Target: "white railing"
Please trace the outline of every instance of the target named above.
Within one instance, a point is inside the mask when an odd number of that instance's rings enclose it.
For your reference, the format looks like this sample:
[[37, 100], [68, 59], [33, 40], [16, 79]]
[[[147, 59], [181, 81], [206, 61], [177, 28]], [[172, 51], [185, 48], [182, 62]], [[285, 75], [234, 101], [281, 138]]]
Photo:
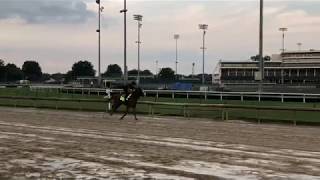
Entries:
[[[177, 95], [181, 96], [181, 95], [188, 99], [192, 97], [189, 96], [200, 96], [206, 100], [210, 98], [215, 97], [215, 99], [219, 99], [222, 101], [226, 99], [231, 97], [235, 97], [240, 100], [244, 101], [248, 98], [253, 98], [258, 101], [262, 101], [264, 99], [279, 99], [279, 101], [283, 102], [287, 99], [296, 99], [301, 102], [306, 103], [307, 101], [312, 99], [320, 101], [320, 94], [316, 94], [294, 93], [283, 93], [261, 92], [263, 93], [257, 92], [229, 92], [207, 91], [193, 91], [171, 90], [144, 90], [145, 96], [152, 96], [158, 98], [164, 95], [169, 96], [173, 99], [175, 99]], [[105, 89], [97, 88], [76, 88], [58, 87], [35, 86], [30, 86], [31, 90], [45, 89], [50, 90], [62, 91], [66, 93], [76, 93], [87, 94], [105, 95], [106, 91]], [[121, 89], [112, 89], [112, 92], [121, 92]]]

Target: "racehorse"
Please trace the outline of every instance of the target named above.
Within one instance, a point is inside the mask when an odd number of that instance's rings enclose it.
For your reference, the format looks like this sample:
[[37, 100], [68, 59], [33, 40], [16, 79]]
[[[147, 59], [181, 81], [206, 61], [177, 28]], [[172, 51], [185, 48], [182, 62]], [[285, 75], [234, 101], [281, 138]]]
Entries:
[[136, 120], [138, 120], [136, 116], [136, 105], [139, 98], [144, 95], [143, 91], [142, 89], [138, 87], [139, 88], [135, 88], [131, 94], [130, 98], [127, 100], [123, 100], [122, 96], [121, 94], [117, 94], [111, 95], [111, 101], [112, 107], [110, 113], [111, 116], [121, 105], [125, 105], [126, 106], [126, 110], [124, 114], [120, 119], [121, 121], [128, 113], [130, 108], [131, 110], [132, 108], [135, 119]]

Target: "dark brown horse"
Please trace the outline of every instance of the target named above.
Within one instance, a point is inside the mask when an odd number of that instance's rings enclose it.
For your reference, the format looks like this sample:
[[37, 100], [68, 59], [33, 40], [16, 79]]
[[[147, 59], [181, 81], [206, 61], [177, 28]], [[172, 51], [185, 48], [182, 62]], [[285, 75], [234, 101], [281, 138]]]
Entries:
[[110, 113], [111, 116], [121, 105], [125, 105], [126, 106], [126, 110], [124, 114], [120, 119], [121, 120], [127, 115], [130, 109], [132, 109], [134, 114], [135, 120], [138, 120], [136, 116], [136, 105], [139, 98], [144, 95], [144, 94], [141, 88], [137, 87], [139, 88], [134, 89], [129, 99], [125, 101], [122, 101], [121, 98], [122, 95], [120, 94], [115, 94], [111, 96], [111, 101], [112, 107]]

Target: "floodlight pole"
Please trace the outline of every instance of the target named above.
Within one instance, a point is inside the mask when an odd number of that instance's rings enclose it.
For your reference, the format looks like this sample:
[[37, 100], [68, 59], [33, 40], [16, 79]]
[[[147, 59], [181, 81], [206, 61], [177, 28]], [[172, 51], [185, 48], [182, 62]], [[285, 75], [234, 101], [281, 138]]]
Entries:
[[180, 35], [179, 34], [175, 34], [174, 37], [174, 38], [176, 41], [176, 56], [175, 67], [176, 77], [178, 80], [178, 66], [177, 68], [178, 64], [178, 40], [180, 37]]
[[192, 66], [192, 78], [194, 78], [194, 73], [195, 63], [193, 61]]
[[202, 83], [204, 86], [205, 82], [204, 72], [205, 60], [205, 48], [206, 50], [205, 45], [205, 39], [206, 31], [208, 27], [208, 25], [206, 24], [199, 24], [199, 27], [202, 31], [203, 29], [203, 43], [201, 48], [203, 52], [202, 51], [203, 56], [202, 71]]
[[126, 18], [126, 14], [128, 10], [126, 8], [126, 0], [124, 0], [124, 9], [119, 11], [121, 12], [119, 13], [124, 13], [124, 83], [126, 84], [128, 80], [127, 65], [127, 31], [126, 24], [127, 26], [126, 22], [127, 24]]
[[205, 62], [205, 36], [206, 32], [204, 29], [203, 34], [203, 44], [202, 48], [203, 52], [203, 59], [202, 74], [202, 84], [205, 84], [204, 70]]
[[102, 82], [101, 75], [101, 11], [102, 11], [101, 7], [100, 0], [96, 0], [96, 2], [98, 5], [98, 30], [97, 28], [98, 36], [98, 85], [100, 88], [101, 84], [101, 80]]
[[158, 60], [156, 60], [156, 72], [155, 70], [157, 76], [158, 74]]
[[142, 15], [134, 15], [134, 20], [137, 20], [138, 22], [138, 41], [135, 42], [138, 44], [138, 67], [137, 80], [138, 86], [140, 82], [140, 47], [141, 43], [140, 38], [140, 30], [142, 26], [141, 22], [142, 20]]
[[285, 50], [285, 32], [288, 31], [288, 28], [282, 27], [283, 28], [279, 28], [279, 31], [283, 32], [282, 33], [282, 54]]
[[260, 18], [259, 35], [259, 63], [260, 75], [259, 92], [262, 92], [263, 90], [264, 73], [264, 67], [263, 50], [263, 4], [264, 6], [263, 1], [264, 0], [260, 0]]

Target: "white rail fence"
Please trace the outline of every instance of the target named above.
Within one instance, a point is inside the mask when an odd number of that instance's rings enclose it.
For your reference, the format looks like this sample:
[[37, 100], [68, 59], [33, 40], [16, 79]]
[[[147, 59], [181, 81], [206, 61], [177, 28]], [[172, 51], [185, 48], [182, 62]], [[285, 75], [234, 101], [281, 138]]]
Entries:
[[[228, 92], [206, 91], [192, 91], [170, 90], [143, 90], [146, 96], [158, 98], [163, 97], [169, 97], [173, 99], [178, 98], [184, 98], [188, 99], [193, 98], [203, 98], [204, 100], [213, 99], [218, 99], [221, 101], [231, 99], [236, 99], [241, 101], [252, 100], [260, 101], [267, 100], [271, 100], [284, 102], [288, 100], [298, 102], [302, 102], [304, 103], [312, 101], [320, 101], [320, 94], [315, 94], [293, 93], [275, 93], [265, 92], [261, 93], [257, 92]], [[102, 96], [106, 95], [106, 89], [94, 88], [75, 88], [57, 87], [35, 86], [30, 86], [31, 90], [35, 91], [42, 90], [61, 92], [69, 94], [73, 94], [75, 93], [85, 95], [95, 95]], [[119, 93], [123, 90], [119, 89], [112, 89], [111, 92], [114, 93]]]

